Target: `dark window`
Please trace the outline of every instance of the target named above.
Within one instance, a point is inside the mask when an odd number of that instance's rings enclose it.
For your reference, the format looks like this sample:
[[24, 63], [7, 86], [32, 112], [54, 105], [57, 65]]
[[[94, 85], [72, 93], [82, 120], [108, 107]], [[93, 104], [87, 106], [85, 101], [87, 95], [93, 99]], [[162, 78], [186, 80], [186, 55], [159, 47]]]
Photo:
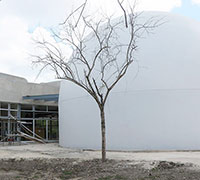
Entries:
[[12, 109], [17, 109], [17, 104], [11, 104], [10, 107]]
[[1, 110], [0, 112], [0, 116], [6, 117], [7, 115], [8, 117], [8, 111], [4, 110]]
[[15, 117], [17, 117], [17, 111], [10, 111], [10, 114]]
[[32, 110], [32, 105], [30, 105], [22, 104], [21, 106], [21, 110]]
[[48, 106], [48, 111], [58, 111], [58, 107], [56, 106]]
[[47, 132], [46, 125], [46, 120], [36, 120], [35, 123], [35, 133], [41, 137], [45, 139], [46, 139], [46, 130]]
[[21, 113], [21, 118], [33, 118], [33, 112], [29, 112], [23, 111]]
[[41, 106], [37, 105], [36, 107], [35, 105], [35, 110], [38, 111], [46, 111], [47, 110], [47, 106]]
[[0, 105], [1, 108], [4, 109], [8, 109], [8, 103], [1, 102]]
[[48, 139], [51, 140], [58, 140], [59, 138], [58, 139], [59, 134], [58, 129], [58, 121], [56, 120], [49, 120], [48, 123], [48, 137], [49, 135]]
[[43, 112], [35, 112], [35, 118], [57, 118], [58, 114], [59, 113], [55, 113]]

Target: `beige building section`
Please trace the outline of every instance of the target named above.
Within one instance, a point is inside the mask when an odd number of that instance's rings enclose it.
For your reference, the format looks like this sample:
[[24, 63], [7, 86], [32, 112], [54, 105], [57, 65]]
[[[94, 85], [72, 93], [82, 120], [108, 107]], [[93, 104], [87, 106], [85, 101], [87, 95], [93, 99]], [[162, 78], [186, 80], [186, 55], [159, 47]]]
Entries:
[[[0, 73], [0, 101], [7, 102], [20, 103], [24, 104], [28, 104], [33, 103], [33, 100], [23, 100], [22, 96], [33, 95], [40, 95], [55, 94], [59, 94], [59, 86], [60, 82], [58, 81], [47, 83], [39, 83], [41, 84], [34, 83], [30, 83], [24, 78], [19, 77], [2, 73]], [[45, 105], [57, 105], [57, 102], [49, 101], [50, 102], [40, 101], [34, 101], [34, 104]]]

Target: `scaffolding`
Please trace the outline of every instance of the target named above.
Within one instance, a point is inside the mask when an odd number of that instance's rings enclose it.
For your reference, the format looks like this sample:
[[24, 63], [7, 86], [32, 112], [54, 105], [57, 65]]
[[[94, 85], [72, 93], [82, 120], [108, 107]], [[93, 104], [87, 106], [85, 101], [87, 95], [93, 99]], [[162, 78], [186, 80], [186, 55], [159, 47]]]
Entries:
[[[1, 136], [1, 141], [4, 145], [5, 142], [8, 142], [8, 144], [13, 144], [11, 143], [17, 142], [21, 143], [21, 139], [22, 137], [28, 140], [29, 140], [45, 144], [45, 139], [44, 139], [29, 129], [24, 125], [23, 126], [23, 122], [19, 121], [14, 117], [13, 118], [12, 114], [6, 123], [5, 119], [3, 123], [1, 120], [1, 130], [0, 128]], [[6, 129], [5, 127], [5, 123], [7, 127]], [[7, 132], [6, 134], [6, 130], [7, 128]]]
[[11, 144], [20, 143], [23, 141], [33, 141], [41, 143], [56, 141], [58, 140], [58, 107], [56, 106], [39, 105], [23, 104], [19, 104], [0, 102], [0, 144]]

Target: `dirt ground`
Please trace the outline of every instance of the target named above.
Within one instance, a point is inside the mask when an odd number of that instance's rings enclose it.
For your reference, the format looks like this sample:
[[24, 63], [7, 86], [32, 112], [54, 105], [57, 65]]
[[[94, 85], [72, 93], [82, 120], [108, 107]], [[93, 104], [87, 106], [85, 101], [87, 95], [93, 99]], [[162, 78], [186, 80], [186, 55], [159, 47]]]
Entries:
[[200, 159], [199, 152], [108, 152], [108, 160], [103, 164], [99, 158], [100, 156], [100, 151], [88, 151], [67, 149], [59, 147], [58, 144], [49, 144], [45, 145], [35, 144], [29, 145], [9, 146], [0, 147], [0, 180], [14, 180], [19, 179], [26, 180], [24, 179], [53, 180], [65, 179], [78, 180], [200, 180], [200, 168], [198, 158]]
[[153, 169], [147, 169], [142, 166], [142, 164], [135, 164], [131, 161], [123, 161], [109, 160], [105, 163], [102, 164], [101, 160], [93, 159], [95, 160], [79, 161], [76, 159], [34, 159], [30, 160], [26, 159], [17, 159], [19, 160], [14, 159], [0, 160], [0, 179], [3, 180], [27, 179], [52, 180], [56, 179], [91, 180], [185, 180], [200, 180], [200, 172], [197, 170], [191, 169], [191, 166], [177, 163], [163, 161], [157, 162]]

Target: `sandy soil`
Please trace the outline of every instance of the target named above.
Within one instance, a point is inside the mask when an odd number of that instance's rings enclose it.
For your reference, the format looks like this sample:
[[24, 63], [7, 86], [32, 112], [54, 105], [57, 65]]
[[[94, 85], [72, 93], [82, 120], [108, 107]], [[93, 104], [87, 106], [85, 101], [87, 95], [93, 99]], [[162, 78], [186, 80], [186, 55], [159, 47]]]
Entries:
[[182, 180], [186, 179], [195, 180], [200, 180], [200, 152], [108, 152], [107, 156], [109, 160], [105, 163], [103, 165], [99, 159], [101, 155], [101, 151], [89, 151], [63, 148], [58, 146], [58, 144], [28, 144], [30, 145], [10, 146], [0, 146], [0, 180], [29, 179], [72, 179], [76, 180], [80, 179], [91, 180], [111, 180], [115, 179], [148, 180]]
[[[61, 147], [56, 143], [50, 143], [48, 144], [31, 144], [16, 146], [0, 146], [0, 159], [8, 159], [12, 158], [19, 159], [24, 158], [22, 159], [46, 158], [50, 159], [55, 158], [74, 158], [82, 160], [86, 160], [97, 159], [101, 158], [101, 152], [99, 151], [80, 150], [76, 149], [70, 149]], [[169, 161], [183, 163], [191, 163], [195, 165], [200, 167], [200, 151], [185, 151], [183, 152], [179, 151], [179, 152], [175, 151], [157, 152], [117, 152], [111, 151], [113, 152], [107, 152], [107, 157], [108, 159], [119, 160], [132, 160], [136, 162], [140, 162], [145, 161], [145, 162], [160, 161]]]

